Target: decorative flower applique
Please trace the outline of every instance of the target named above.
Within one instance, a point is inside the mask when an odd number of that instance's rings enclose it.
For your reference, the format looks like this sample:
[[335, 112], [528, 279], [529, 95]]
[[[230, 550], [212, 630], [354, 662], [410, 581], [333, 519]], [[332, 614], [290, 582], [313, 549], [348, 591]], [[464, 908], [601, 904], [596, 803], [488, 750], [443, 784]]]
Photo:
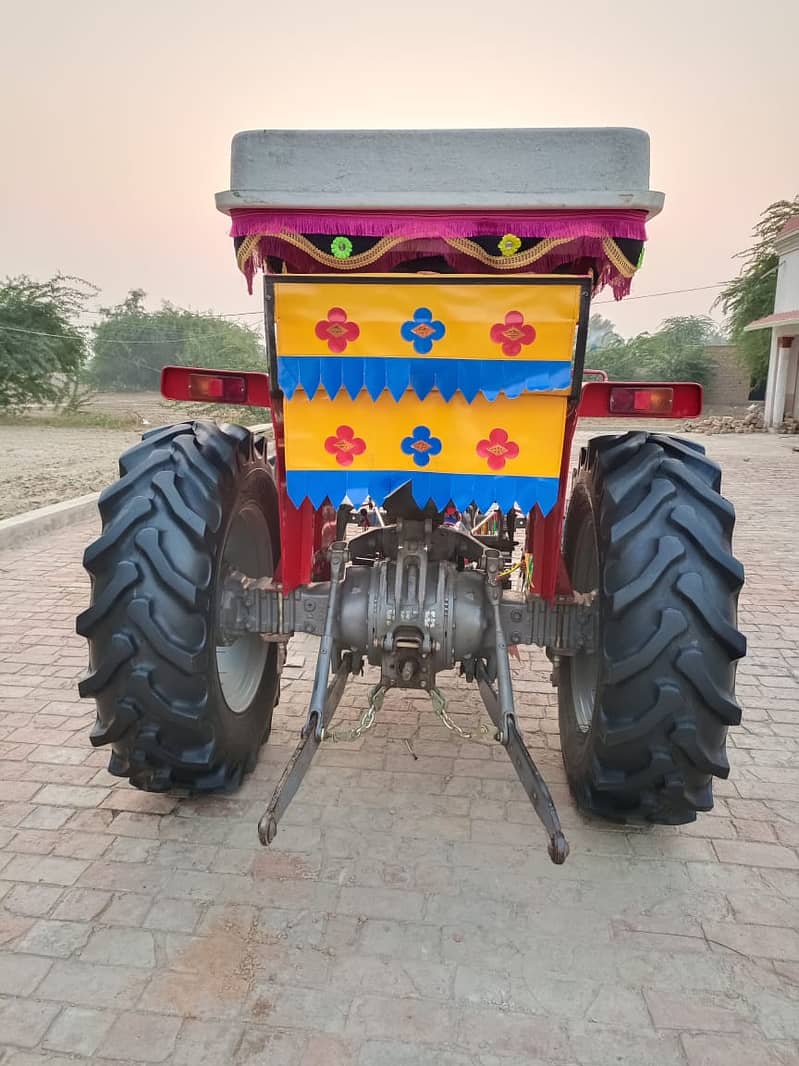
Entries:
[[351, 256], [353, 249], [352, 241], [347, 236], [337, 236], [332, 240], [330, 249], [333, 256], [338, 259], [346, 259]]
[[412, 457], [415, 464], [420, 467], [428, 466], [431, 457], [439, 454], [442, 450], [442, 443], [440, 439], [433, 436], [429, 427], [421, 425], [414, 428], [411, 435], [404, 438], [401, 443], [401, 449], [403, 453]]
[[347, 312], [338, 306], [329, 310], [326, 319], [317, 323], [315, 329], [316, 336], [320, 339], [327, 341], [329, 350], [334, 353], [341, 354], [346, 350], [348, 344], [358, 338], [360, 334], [359, 326], [355, 323], [348, 321]]
[[518, 356], [521, 352], [523, 345], [530, 345], [535, 339], [537, 330], [531, 325], [525, 323], [523, 314], [518, 311], [510, 311], [505, 316], [504, 323], [499, 323], [492, 325], [490, 333], [491, 340], [502, 346], [503, 354], [507, 356]]
[[324, 446], [327, 452], [334, 455], [338, 464], [342, 466], [350, 466], [356, 456], [361, 455], [366, 449], [366, 442], [361, 438], [356, 436], [353, 427], [346, 425], [342, 425], [337, 428], [335, 435], [327, 436]]
[[508, 432], [500, 428], [493, 428], [490, 433], [488, 439], [483, 439], [478, 442], [476, 450], [478, 456], [485, 459], [489, 468], [493, 470], [500, 470], [505, 466], [506, 462], [517, 457], [520, 450], [518, 444], [509, 440]]
[[404, 323], [401, 328], [401, 335], [404, 340], [412, 344], [416, 353], [422, 355], [429, 354], [435, 342], [441, 340], [446, 332], [446, 326], [440, 321], [434, 320], [432, 311], [424, 306], [414, 312], [413, 319]]
[[522, 246], [522, 242], [520, 238], [514, 234], [509, 233], [502, 237], [498, 245], [499, 250], [504, 257], [511, 257], [517, 253]]

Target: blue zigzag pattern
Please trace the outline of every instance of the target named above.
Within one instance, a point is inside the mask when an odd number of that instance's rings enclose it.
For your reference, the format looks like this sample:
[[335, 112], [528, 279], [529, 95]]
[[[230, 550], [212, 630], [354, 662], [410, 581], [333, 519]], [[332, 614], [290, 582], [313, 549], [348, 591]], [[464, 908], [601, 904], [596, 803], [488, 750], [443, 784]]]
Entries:
[[347, 499], [355, 506], [360, 506], [368, 496], [380, 505], [392, 492], [409, 483], [416, 504], [423, 508], [431, 499], [439, 510], [443, 510], [450, 499], [460, 511], [474, 503], [483, 511], [495, 503], [506, 511], [517, 505], [526, 514], [538, 505], [545, 516], [557, 501], [559, 482], [558, 477], [525, 477], [502, 475], [476, 475], [395, 471], [353, 470], [331, 471], [294, 470], [287, 472], [287, 490], [292, 502], [299, 508], [306, 496], [317, 510], [328, 498], [337, 507]]
[[470, 360], [425, 358], [282, 356], [278, 358], [278, 385], [290, 400], [299, 387], [312, 399], [321, 387], [332, 398], [343, 389], [353, 400], [364, 388], [374, 401], [386, 389], [397, 402], [409, 388], [422, 400], [436, 388], [448, 402], [456, 392], [461, 392], [469, 403], [480, 393], [492, 402], [503, 392], [510, 399], [527, 392], [548, 392], [567, 389], [571, 384], [572, 366], [570, 361]]

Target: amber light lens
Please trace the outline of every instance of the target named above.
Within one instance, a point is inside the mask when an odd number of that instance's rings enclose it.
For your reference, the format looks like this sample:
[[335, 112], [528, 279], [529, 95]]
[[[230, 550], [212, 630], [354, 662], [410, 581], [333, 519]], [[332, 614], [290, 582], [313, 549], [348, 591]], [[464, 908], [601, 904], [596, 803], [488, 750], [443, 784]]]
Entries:
[[661, 415], [670, 413], [673, 407], [674, 397], [674, 390], [670, 388], [645, 388], [617, 387], [610, 390], [609, 408], [611, 413], [634, 415], [657, 414]]
[[247, 398], [247, 382], [245, 378], [236, 376], [219, 376], [194, 373], [189, 375], [189, 395], [191, 399], [203, 401], [212, 401], [230, 403], [246, 404]]

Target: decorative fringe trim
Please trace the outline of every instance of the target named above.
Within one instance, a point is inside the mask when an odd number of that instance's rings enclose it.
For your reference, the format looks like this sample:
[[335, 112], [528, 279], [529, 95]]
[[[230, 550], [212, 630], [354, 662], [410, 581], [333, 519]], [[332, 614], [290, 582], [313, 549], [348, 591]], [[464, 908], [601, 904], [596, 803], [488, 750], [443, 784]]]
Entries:
[[637, 270], [636, 265], [630, 262], [624, 255], [619, 247], [614, 240], [607, 238], [603, 242], [603, 249], [607, 257], [624, 278], [632, 278]]
[[374, 212], [284, 211], [261, 209], [234, 209], [231, 213], [231, 237], [272, 235], [285, 231], [306, 234], [415, 238], [432, 237], [443, 239], [512, 234], [522, 238], [545, 238], [612, 237], [646, 240], [646, 212], [609, 210], [502, 212]]
[[[567, 244], [573, 247], [576, 243], [574, 238], [564, 237], [542, 239], [540, 243], [528, 250], [518, 252], [511, 256], [495, 255], [488, 254], [478, 243], [467, 239], [453, 238], [446, 238], [446, 243], [456, 251], [461, 252], [478, 261], [497, 270], [504, 271], [510, 271], [524, 269], [543, 258], [560, 246]], [[581, 245], [577, 244], [577, 250]]]
[[[372, 267], [377, 271], [389, 271], [405, 260], [419, 256], [442, 254], [457, 274], [473, 274], [476, 262], [498, 273], [528, 272], [534, 263], [536, 274], [554, 273], [565, 264], [580, 260], [603, 263], [594, 281], [595, 292], [609, 285], [617, 300], [628, 294], [635, 267], [623, 255], [612, 238], [547, 239], [528, 251], [512, 257], [490, 256], [476, 243], [465, 240], [416, 240], [384, 239], [366, 253], [341, 260], [322, 252], [308, 240], [296, 234], [248, 236], [237, 251], [237, 264], [247, 280], [248, 290], [252, 295], [254, 275], [260, 270], [267, 271], [267, 259], [271, 256], [286, 260], [289, 273], [339, 273]], [[589, 273], [587, 265], [582, 273]]]
[[470, 404], [479, 393], [492, 402], [503, 392], [510, 399], [529, 392], [552, 393], [567, 391], [571, 385], [572, 365], [570, 361], [492, 360], [334, 356], [279, 356], [278, 361], [278, 386], [290, 400], [299, 387], [312, 399], [321, 388], [333, 399], [343, 390], [353, 399], [365, 389], [373, 400], [387, 390], [397, 402], [410, 389], [422, 400], [436, 388], [447, 402], [459, 391]]
[[461, 511], [473, 503], [482, 511], [487, 511], [495, 503], [505, 511], [517, 505], [525, 514], [539, 506], [543, 515], [547, 515], [557, 501], [559, 482], [558, 477], [524, 477], [508, 475], [476, 475], [395, 471], [350, 470], [344, 471], [287, 470], [287, 494], [298, 508], [307, 497], [317, 510], [328, 498], [336, 508], [348, 500], [354, 506], [359, 506], [369, 497], [380, 506], [391, 493], [409, 483], [416, 504], [422, 509], [431, 500], [440, 511], [451, 501]]

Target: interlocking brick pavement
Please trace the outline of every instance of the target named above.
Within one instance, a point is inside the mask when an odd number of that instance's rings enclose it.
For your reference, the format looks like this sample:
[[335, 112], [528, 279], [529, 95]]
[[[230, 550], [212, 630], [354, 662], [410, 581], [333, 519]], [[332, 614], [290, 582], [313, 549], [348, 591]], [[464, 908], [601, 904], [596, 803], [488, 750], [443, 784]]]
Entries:
[[[514, 671], [526, 736], [554, 792], [573, 850], [564, 868], [549, 864], [544, 837], [503, 752], [490, 743], [463, 742], [441, 728], [423, 698], [394, 692], [364, 739], [324, 748], [268, 853], [257, 844], [256, 825], [304, 717], [316, 655], [312, 640], [292, 644], [272, 739], [243, 788], [234, 796], [146, 796], [106, 773], [106, 754], [87, 743], [93, 711], [75, 692], [87, 656], [72, 622], [88, 595], [79, 555], [95, 529], [90, 523], [0, 554], [0, 1065], [167, 1063], [177, 1066], [542, 1066], [786, 1066], [799, 1063], [799, 461], [790, 439], [750, 435], [704, 439], [725, 469], [725, 490], [738, 507], [737, 549], [749, 572], [740, 611], [751, 652], [738, 671], [745, 722], [730, 733], [731, 778], [716, 785], [717, 808], [690, 827], [633, 830], [586, 820], [572, 807], [560, 762], [555, 703], [542, 653], [525, 653]], [[477, 693], [453, 678], [444, 685], [455, 720], [474, 728], [482, 717]], [[354, 685], [340, 715], [354, 722], [364, 704], [366, 682]]]

